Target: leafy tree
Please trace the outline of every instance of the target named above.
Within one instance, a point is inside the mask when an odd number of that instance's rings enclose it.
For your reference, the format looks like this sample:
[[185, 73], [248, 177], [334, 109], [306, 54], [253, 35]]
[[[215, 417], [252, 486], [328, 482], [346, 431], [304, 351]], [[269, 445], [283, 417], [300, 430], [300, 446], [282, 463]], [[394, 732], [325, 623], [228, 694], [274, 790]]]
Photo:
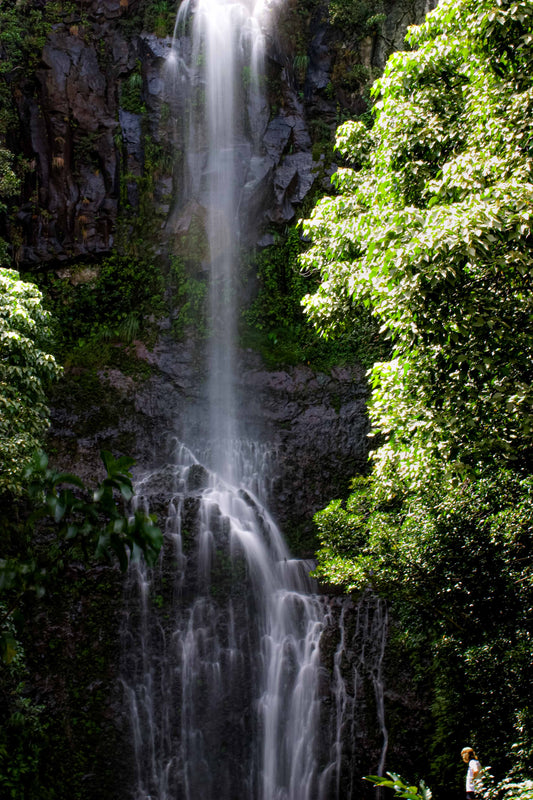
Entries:
[[532, 60], [533, 9], [530, 2], [445, 0], [421, 27], [411, 29], [408, 39], [414, 51], [393, 54], [375, 87], [376, 119], [371, 132], [358, 122], [347, 122], [338, 132], [338, 147], [355, 166], [338, 170], [335, 179], [339, 196], [322, 199], [303, 228], [315, 244], [301, 259], [306, 269], [319, 268], [323, 281], [317, 294], [306, 297], [307, 312], [324, 333], [333, 329], [338, 318], [351, 313], [356, 303], [368, 304], [393, 339], [394, 359], [374, 366], [371, 414], [375, 428], [388, 439], [373, 455], [379, 479], [395, 492], [402, 478], [409, 487], [426, 482], [428, 471], [460, 468], [496, 458], [524, 465], [531, 455], [533, 334], [530, 322], [533, 309], [532, 210], [533, 99]]
[[0, 212], [4, 213], [6, 209], [5, 205], [1, 200], [10, 196], [16, 192], [19, 185], [19, 181], [12, 167], [13, 156], [9, 151], [0, 147]]
[[[119, 564], [124, 571], [130, 561], [143, 557], [150, 565], [156, 561], [162, 542], [162, 535], [151, 517], [140, 511], [130, 512], [129, 506], [133, 493], [130, 470], [134, 461], [124, 456], [116, 459], [108, 452], [101, 453], [107, 475], [92, 491], [76, 475], [50, 470], [46, 455], [39, 452], [27, 474], [28, 505], [25, 521], [16, 525], [11, 538], [8, 524], [0, 527], [2, 554], [0, 562], [0, 712], [3, 722], [0, 732], [0, 795], [17, 800], [28, 797], [57, 798], [57, 785], [47, 786], [46, 761], [57, 742], [58, 712], [36, 701], [31, 684], [32, 677], [21, 642], [28, 641], [30, 615], [41, 605], [44, 593], [49, 597], [49, 608], [54, 608], [54, 597], [65, 592], [65, 572], [79, 561], [90, 566], [95, 560]], [[88, 715], [86, 729], [94, 734], [99, 728], [91, 718], [86, 697], [82, 712]], [[98, 674], [98, 666], [94, 666], [91, 675]], [[99, 618], [96, 622], [100, 632], [102, 623]]]
[[49, 314], [42, 309], [40, 292], [33, 284], [22, 281], [15, 270], [0, 268], [0, 489], [0, 493], [8, 491], [18, 495], [22, 491], [24, 474], [48, 426], [48, 415], [46, 389], [48, 382], [58, 376], [61, 371], [53, 356], [49, 352]]
[[[60, 368], [48, 351], [50, 346], [49, 315], [43, 310], [41, 293], [33, 284], [22, 281], [16, 271], [8, 268], [10, 262], [7, 242], [0, 238], [0, 495], [7, 491], [20, 495], [24, 473], [48, 426], [48, 412], [46, 404], [46, 388], [48, 383], [60, 374]], [[0, 215], [7, 213], [7, 200], [18, 191], [19, 180], [13, 168], [13, 155], [5, 148], [0, 146]], [[21, 33], [15, 22], [21, 9], [7, 8], [0, 11], [0, 24], [4, 25], [0, 38], [1, 51], [6, 57], [14, 51]], [[2, 104], [2, 89], [7, 67], [4, 60], [0, 70], [0, 104]], [[4, 132], [0, 123], [0, 142]]]
[[338, 194], [319, 202], [303, 230], [314, 242], [302, 258], [303, 267], [321, 271], [320, 290], [304, 299], [307, 312], [324, 335], [354, 316], [360, 303], [370, 309], [392, 341], [392, 359], [373, 365], [370, 412], [376, 444], [370, 477], [356, 479], [352, 496], [344, 504], [338, 499], [316, 517], [322, 543], [317, 570], [321, 578], [359, 592], [370, 585], [390, 600], [396, 621], [395, 646], [412, 661], [416, 683], [430, 707], [419, 723], [424, 751], [417, 766], [438, 790], [461, 785], [449, 755], [468, 737], [498, 771], [509, 768], [508, 754], [519, 726], [529, 749], [533, 740], [533, 726], [528, 703], [533, 687], [530, 641], [533, 578], [531, 556], [533, 512], [530, 470], [532, 450], [533, 280], [533, 5], [523, 0], [443, 0], [422, 26], [409, 31], [411, 51], [394, 54], [374, 89], [376, 122], [371, 130], [353, 121], [338, 129], [338, 147], [350, 163], [334, 176]]
[[417, 721], [425, 753], [432, 752], [432, 758], [419, 769], [435, 788], [443, 784], [450, 786], [458, 779], [450, 754], [457, 751], [457, 741], [475, 741], [485, 761], [499, 771], [506, 768], [509, 750], [521, 725], [521, 734], [532, 744], [532, 721], [528, 703], [533, 687], [530, 647], [531, 609], [533, 605], [533, 566], [531, 554], [531, 531], [533, 527], [533, 481], [504, 470], [461, 483], [431, 481], [426, 492], [412, 493], [408, 498], [392, 500], [381, 493], [374, 476], [354, 480], [354, 494], [344, 504], [337, 499], [315, 517], [322, 546], [318, 553], [318, 577], [358, 593], [370, 587], [390, 602], [393, 612], [392, 648], [413, 665], [418, 694], [426, 699], [427, 717]]
[[[6, 214], [7, 207], [4, 201], [17, 192], [20, 183], [12, 167], [13, 155], [6, 149], [0, 146], [0, 215]], [[7, 242], [0, 238], [0, 267], [9, 265], [8, 246]]]

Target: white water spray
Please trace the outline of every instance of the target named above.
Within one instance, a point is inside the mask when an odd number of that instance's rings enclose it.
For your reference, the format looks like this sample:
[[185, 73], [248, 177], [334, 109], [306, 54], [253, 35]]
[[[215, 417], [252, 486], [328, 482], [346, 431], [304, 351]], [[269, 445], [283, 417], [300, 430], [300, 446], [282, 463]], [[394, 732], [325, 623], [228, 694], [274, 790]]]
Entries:
[[[300, 562], [291, 560], [278, 530], [264, 508], [248, 491], [234, 489], [196, 463], [174, 468], [174, 489], [167, 523], [165, 553], [158, 572], [149, 579], [143, 568], [138, 570], [132, 588], [131, 617], [126, 627], [125, 685], [132, 717], [138, 774], [135, 800], [197, 800], [233, 800], [326, 800], [318, 791], [320, 710], [319, 685], [319, 642], [325, 618], [325, 600], [312, 593], [312, 584]], [[161, 474], [153, 473], [138, 486], [139, 497], [152, 496], [160, 488]], [[172, 610], [166, 619], [149, 606], [149, 590], [160, 606]]]

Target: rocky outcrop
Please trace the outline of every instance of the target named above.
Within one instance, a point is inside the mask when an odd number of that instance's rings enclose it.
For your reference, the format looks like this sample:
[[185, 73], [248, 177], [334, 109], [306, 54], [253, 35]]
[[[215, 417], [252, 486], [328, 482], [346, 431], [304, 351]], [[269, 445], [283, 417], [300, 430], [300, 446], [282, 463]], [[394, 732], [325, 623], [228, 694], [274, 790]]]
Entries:
[[101, 12], [91, 24], [91, 38], [86, 37], [87, 30], [75, 22], [56, 25], [48, 36], [36, 74], [37, 94], [24, 99], [22, 114], [26, 121], [36, 172], [37, 204], [23, 204], [16, 218], [25, 235], [18, 259], [21, 264], [71, 260], [80, 256], [109, 252], [113, 246], [119, 194], [119, 153], [115, 139], [118, 127], [117, 108], [117, 82], [120, 75], [127, 73], [134, 55], [117, 32], [109, 27], [110, 22]]
[[[21, 242], [16, 255], [19, 265], [51, 264], [85, 258], [94, 259], [113, 250], [118, 215], [139, 206], [139, 178], [151, 170], [155, 183], [155, 210], [164, 224], [173, 212], [170, 198], [178, 193], [182, 172], [171, 156], [183, 150], [177, 117], [182, 107], [179, 87], [165, 80], [165, 64], [172, 41], [142, 30], [142, 10], [149, 0], [95, 0], [80, 3], [80, 11], [66, 12], [62, 21], [53, 25], [44, 46], [33, 93], [21, 94], [18, 100], [24, 138], [20, 148], [34, 167], [34, 182], [27, 181], [26, 192], [16, 214], [12, 238]], [[368, 34], [362, 28], [351, 31], [330, 22], [327, 2], [318, 3], [306, 19], [290, 3], [282, 6], [268, 49], [268, 79], [270, 108], [253, 109], [253, 138], [260, 144], [245, 178], [241, 206], [255, 237], [259, 239], [268, 225], [282, 225], [294, 219], [298, 207], [314, 186], [329, 186], [332, 134], [345, 109], [353, 115], [365, 111], [364, 91], [393, 49], [400, 47], [407, 26], [421, 19], [436, 0], [389, 0], [375, 5], [386, 10], [382, 27]], [[154, 146], [165, 149], [170, 158], [154, 167], [146, 153]], [[173, 230], [162, 224], [162, 238]]]
[[[288, 367], [275, 371], [266, 370], [257, 354], [244, 350], [240, 354], [238, 394], [243, 398], [238, 413], [244, 434], [243, 449], [260, 446], [264, 473], [259, 493], [268, 496], [270, 510], [289, 537], [296, 530], [299, 536], [309, 530], [313, 513], [321, 508], [333, 497], [345, 494], [349, 479], [363, 468], [366, 457], [367, 418], [365, 412], [367, 389], [363, 370], [359, 367], [332, 369], [330, 373], [317, 373], [307, 366]], [[142, 473], [176, 461], [178, 445], [196, 443], [198, 459], [202, 460], [201, 433], [208, 412], [205, 375], [199, 369], [198, 346], [191, 341], [180, 346], [169, 336], [162, 336], [151, 352], [140, 342], [136, 344], [136, 357], [150, 366], [150, 377], [133, 377], [116, 368], [103, 368], [96, 377], [73, 373], [57, 388], [53, 406], [53, 430], [50, 444], [57, 461], [72, 466], [90, 482], [103, 470], [99, 455], [101, 449], [126, 452], [136, 458]], [[306, 553], [306, 546], [298, 541], [301, 555]]]
[[329, 374], [317, 373], [305, 366], [293, 367], [269, 373], [256, 365], [243, 374], [249, 399], [248, 412], [256, 415], [255, 426], [261, 421], [270, 433], [268, 440], [272, 445], [274, 475], [270, 490], [271, 509], [289, 535], [293, 529], [308, 529], [313, 513], [321, 508], [333, 497], [345, 495], [351, 476], [361, 471], [366, 461], [368, 425], [366, 415], [367, 387], [363, 371], [359, 368], [333, 368]]

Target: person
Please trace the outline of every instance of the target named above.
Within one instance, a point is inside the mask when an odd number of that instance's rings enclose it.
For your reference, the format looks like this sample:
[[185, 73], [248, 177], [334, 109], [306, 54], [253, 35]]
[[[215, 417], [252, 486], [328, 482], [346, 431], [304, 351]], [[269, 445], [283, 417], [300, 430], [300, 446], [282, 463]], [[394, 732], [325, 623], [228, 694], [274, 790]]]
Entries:
[[464, 747], [461, 752], [461, 756], [463, 760], [468, 766], [466, 778], [466, 800], [476, 800], [476, 779], [481, 773], [481, 766], [474, 751], [471, 747]]

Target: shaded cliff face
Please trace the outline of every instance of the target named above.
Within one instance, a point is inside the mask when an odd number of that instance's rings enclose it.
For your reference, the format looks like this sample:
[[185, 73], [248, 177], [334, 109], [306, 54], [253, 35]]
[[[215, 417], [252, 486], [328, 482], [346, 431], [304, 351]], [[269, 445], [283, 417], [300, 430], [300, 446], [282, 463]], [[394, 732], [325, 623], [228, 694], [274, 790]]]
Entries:
[[[94, 258], [111, 251], [115, 243], [117, 221], [120, 214], [139, 212], [142, 178], [153, 178], [151, 192], [163, 242], [183, 230], [183, 220], [176, 222], [171, 200], [180, 192], [182, 143], [177, 112], [184, 108], [179, 87], [164, 81], [164, 65], [172, 40], [144, 28], [148, 21], [162, 33], [170, 29], [167, 11], [166, 28], [150, 12], [151, 0], [95, 0], [64, 5], [65, 12], [48, 33], [31, 91], [19, 93], [17, 103], [24, 136], [19, 148], [35, 168], [13, 223], [12, 238], [19, 242], [16, 258], [21, 267], [48, 262], [51, 266], [81, 258]], [[276, 24], [268, 46], [268, 97], [270, 105], [254, 115], [261, 145], [247, 176], [241, 204], [256, 241], [270, 224], [281, 225], [294, 219], [298, 207], [313, 190], [330, 187], [332, 132], [343, 118], [366, 111], [369, 87], [391, 52], [401, 46], [407, 25], [417, 22], [435, 4], [433, 0], [391, 0], [373, 3], [308, 0], [297, 3], [291, 0], [278, 8]]]
[[19, 111], [27, 140], [23, 142], [23, 150], [35, 166], [35, 179], [32, 196], [20, 208], [15, 221], [22, 233], [17, 260], [21, 265], [71, 260], [81, 255], [109, 252], [113, 245], [113, 235], [117, 217], [119, 192], [118, 105], [118, 88], [120, 81], [135, 65], [136, 52], [116, 25], [124, 11], [119, 0], [81, 4], [83, 13], [67, 13], [61, 22], [53, 24], [46, 40], [35, 76], [35, 92], [19, 98]]
[[[247, 351], [240, 353], [238, 393], [247, 400], [240, 402], [238, 413], [248, 440], [266, 442], [264, 454], [265, 489], [271, 499], [270, 509], [299, 555], [309, 555], [313, 542], [308, 538], [312, 515], [332, 498], [346, 493], [351, 476], [362, 470], [366, 459], [366, 410], [367, 389], [363, 369], [358, 366], [332, 369], [330, 373], [317, 373], [307, 366], [281, 368], [275, 371], [265, 370], [257, 354]], [[102, 470], [99, 449], [119, 450], [135, 456], [141, 473], [173, 460], [176, 442], [196, 443], [208, 411], [204, 389], [206, 376], [198, 365], [198, 350], [192, 343], [178, 347], [169, 335], [162, 335], [152, 351], [140, 343], [134, 344], [137, 359], [149, 367], [149, 374], [126, 374], [118, 368], [103, 368], [93, 375], [71, 374], [57, 386], [53, 398], [51, 448], [58, 462], [73, 465], [89, 482]]]

